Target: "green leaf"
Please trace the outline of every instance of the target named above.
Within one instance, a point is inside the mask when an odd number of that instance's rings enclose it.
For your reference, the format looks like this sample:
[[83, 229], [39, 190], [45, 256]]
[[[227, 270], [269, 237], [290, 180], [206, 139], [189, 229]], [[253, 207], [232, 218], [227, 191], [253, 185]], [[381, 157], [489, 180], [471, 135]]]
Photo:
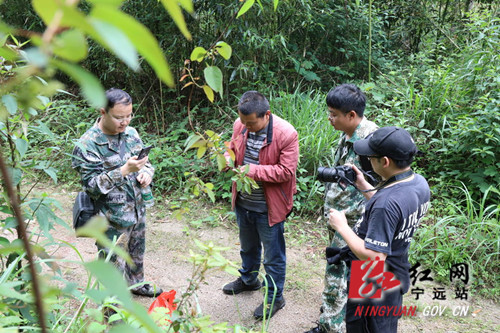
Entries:
[[44, 172], [51, 177], [55, 184], [57, 184], [57, 170], [55, 168], [51, 167], [43, 169]]
[[76, 65], [64, 62], [53, 60], [52, 63], [58, 68], [64, 72], [79, 84], [80, 87], [84, 96], [91, 106], [97, 108], [101, 108], [105, 107], [106, 103], [106, 98], [103, 87], [98, 79], [93, 75], [80, 67]]
[[220, 41], [216, 44], [216, 48], [218, 52], [223, 58], [227, 60], [230, 59], [230, 58], [232, 54], [232, 49], [230, 45], [224, 42]]
[[136, 72], [139, 68], [139, 64], [137, 51], [132, 43], [126, 35], [118, 28], [108, 23], [95, 18], [89, 18], [92, 25], [98, 33], [100, 38], [102, 38], [102, 44], [108, 48], [112, 52], [130, 68]]
[[10, 114], [13, 115], [17, 112], [18, 107], [17, 103], [17, 99], [13, 96], [9, 94], [2, 96], [2, 101], [5, 106]]
[[85, 295], [86, 295], [92, 300], [96, 303], [100, 303], [104, 302], [106, 298], [112, 296], [109, 290], [103, 290], [89, 289], [85, 291]]
[[8, 170], [9, 174], [11, 178], [12, 183], [14, 187], [18, 185], [20, 182], [22, 178], [23, 174], [22, 170], [18, 168], [13, 168], [9, 167]]
[[203, 61], [204, 58], [207, 53], [206, 49], [205, 49], [202, 47], [196, 47], [192, 52], [190, 56], [190, 60], [192, 61], [196, 61], [200, 62]]
[[141, 55], [145, 58], [155, 71], [156, 75], [166, 84], [172, 88], [174, 85], [174, 81], [168, 65], [162, 51], [159, 46], [157, 41], [150, 31], [143, 25], [130, 16], [115, 9], [109, 6], [99, 5], [94, 8], [91, 13], [91, 17], [99, 19], [113, 25], [125, 33]]
[[242, 6], [237, 15], [237, 18], [246, 13], [253, 5], [255, 1], [256, 0], [246, 0], [245, 4]]
[[6, 47], [1, 47], [0, 50], [0, 57], [2, 57], [9, 61], [15, 61], [17, 58], [17, 54], [13, 51], [9, 49]]
[[275, 0], [273, 1], [274, 5], [274, 10], [276, 11], [277, 8], [279, 3], [279, 0]]
[[226, 160], [223, 154], [218, 154], [217, 156], [217, 160], [218, 170], [220, 171], [224, 169], [227, 165]]
[[205, 146], [201, 146], [203, 147], [199, 147], [197, 151], [197, 156], [198, 158], [202, 158], [205, 153], [207, 149], [207, 147]]
[[77, 62], [82, 60], [86, 58], [87, 54], [88, 46], [85, 37], [82, 32], [78, 30], [72, 29], [63, 32], [55, 38], [54, 42], [53, 51], [55, 54], [65, 59], [70, 61]]
[[21, 159], [23, 158], [26, 153], [28, 148], [28, 141], [22, 138], [18, 138], [15, 140], [16, 150], [17, 150], [19, 154]]
[[215, 196], [212, 190], [207, 188], [206, 191], [207, 194], [213, 203], [215, 203]]
[[133, 306], [130, 292], [128, 290], [128, 285], [124, 280], [121, 272], [111, 263], [100, 260], [90, 262], [83, 264], [98, 280], [103, 287], [107, 289], [110, 293], [118, 298], [122, 302], [124, 306], [131, 308]]
[[116, 7], [116, 8], [120, 7], [124, 0], [86, 0], [89, 2], [95, 5], [98, 4], [104, 4]]
[[17, 281], [15, 282], [5, 282], [0, 285], [0, 296], [17, 299], [21, 300], [24, 302], [28, 303], [32, 300], [29, 293], [25, 293], [21, 294], [13, 288], [23, 284], [23, 282], [21, 281]]
[[55, 14], [61, 12], [63, 13], [59, 27], [76, 27], [88, 34], [92, 35], [94, 32], [92, 27], [88, 23], [84, 14], [77, 9], [76, 4], [68, 5], [66, 1], [42, 0], [33, 0], [32, 3], [33, 7], [47, 26], [53, 21]]
[[48, 57], [45, 53], [41, 52], [39, 48], [37, 47], [32, 47], [28, 49], [23, 53], [24, 58], [31, 64], [37, 67], [42, 68], [46, 67], [49, 61]]
[[[179, 29], [186, 39], [191, 40], [192, 38], [190, 32], [188, 31], [186, 23], [180, 7], [178, 1], [170, 0], [161, 0], [163, 5], [168, 12]], [[187, 4], [187, 1], [183, 1], [182, 5], [185, 9], [189, 9], [193, 10], [192, 4], [190, 5]]]
[[[131, 326], [126, 324], [123, 324], [117, 325], [113, 323], [114, 324], [110, 330], [107, 332], [112, 333], [137, 333], [137, 328]], [[106, 326], [105, 327], [106, 329]]]
[[185, 143], [185, 148], [184, 152], [185, 152], [189, 149], [197, 142], [203, 137], [198, 134], [194, 134], [190, 136], [189, 136]]
[[97, 243], [98, 243], [104, 247], [110, 249], [114, 252], [119, 256], [123, 258], [130, 264], [132, 264], [131, 259], [127, 251], [113, 243], [105, 234], [107, 230], [109, 225], [105, 217], [99, 216], [95, 216], [88, 221], [85, 225], [81, 227], [76, 230], [76, 236], [90, 237], [96, 239]]
[[222, 73], [220, 69], [216, 66], [210, 66], [204, 69], [204, 73], [205, 79], [208, 85], [215, 91], [220, 93], [221, 97], [222, 97], [223, 90], [222, 81]]
[[210, 101], [213, 102], [214, 100], [214, 93], [212, 89], [208, 86], [207, 85], [203, 85], [203, 89], [205, 93], [205, 94]]

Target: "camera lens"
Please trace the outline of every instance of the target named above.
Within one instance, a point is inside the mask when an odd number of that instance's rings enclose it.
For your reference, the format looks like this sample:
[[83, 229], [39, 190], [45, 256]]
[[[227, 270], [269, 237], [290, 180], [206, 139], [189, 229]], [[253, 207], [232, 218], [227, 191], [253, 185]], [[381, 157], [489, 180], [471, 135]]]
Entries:
[[318, 174], [317, 179], [323, 182], [334, 182], [338, 180], [338, 173], [336, 169], [335, 168], [323, 167], [318, 167]]

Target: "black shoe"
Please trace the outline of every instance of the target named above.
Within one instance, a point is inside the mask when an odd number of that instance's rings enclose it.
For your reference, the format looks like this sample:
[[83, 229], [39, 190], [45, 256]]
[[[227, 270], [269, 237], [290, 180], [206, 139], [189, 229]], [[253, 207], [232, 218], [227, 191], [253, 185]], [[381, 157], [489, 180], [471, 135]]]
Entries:
[[[275, 301], [271, 310], [271, 303], [266, 304], [266, 319], [269, 319], [273, 317], [275, 313], [281, 309], [285, 306], [285, 301], [286, 300], [282, 299], [279, 301]], [[264, 316], [264, 303], [262, 303], [254, 312], [254, 317], [258, 320], [262, 320]]]
[[239, 278], [232, 282], [225, 285], [222, 290], [225, 294], [232, 295], [238, 294], [244, 291], [254, 291], [259, 290], [262, 286], [261, 282], [257, 280], [258, 281], [254, 284], [250, 285], [245, 284], [240, 277]]
[[149, 284], [145, 284], [141, 286], [131, 290], [132, 293], [136, 295], [148, 297], [156, 297], [160, 295], [163, 291], [161, 288], [155, 288], [151, 285]]
[[310, 330], [303, 333], [326, 333], [327, 331], [323, 329], [321, 325], [319, 323], [318, 326], [314, 328], [313, 328]]

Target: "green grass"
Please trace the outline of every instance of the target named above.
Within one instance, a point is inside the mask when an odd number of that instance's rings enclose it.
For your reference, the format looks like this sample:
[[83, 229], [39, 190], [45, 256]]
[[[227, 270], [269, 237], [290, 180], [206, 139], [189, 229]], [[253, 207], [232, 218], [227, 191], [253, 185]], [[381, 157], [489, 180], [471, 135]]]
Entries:
[[410, 251], [412, 259], [433, 270], [437, 279], [443, 282], [448, 278], [449, 268], [452, 264], [467, 263], [469, 267], [470, 284], [474, 287], [476, 293], [489, 298], [498, 299], [500, 295], [500, 282], [498, 278], [500, 263], [500, 226], [499, 222], [500, 210], [500, 205], [496, 204], [487, 205], [489, 193], [496, 190], [492, 187], [487, 190], [480, 202], [475, 202], [466, 186], [463, 185], [462, 190], [464, 197], [462, 202], [445, 202], [450, 213], [448, 215], [426, 220], [418, 229]]

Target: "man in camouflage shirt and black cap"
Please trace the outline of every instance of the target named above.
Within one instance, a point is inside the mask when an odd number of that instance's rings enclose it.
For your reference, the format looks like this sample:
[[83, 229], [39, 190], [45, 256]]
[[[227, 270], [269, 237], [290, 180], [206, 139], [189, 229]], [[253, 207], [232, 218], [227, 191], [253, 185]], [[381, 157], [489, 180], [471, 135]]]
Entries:
[[[108, 103], [106, 107], [100, 109], [101, 116], [96, 122], [79, 140], [76, 144], [73, 153], [72, 167], [80, 173], [82, 185], [84, 189], [100, 208], [100, 214], [106, 217], [110, 224], [106, 234], [110, 239], [119, 238], [131, 257], [134, 265], [130, 266], [121, 259], [113, 255], [112, 260], [123, 273], [126, 280], [130, 286], [143, 282], [144, 278], [143, 262], [145, 249], [145, 234], [146, 206], [152, 205], [152, 198], [150, 185], [154, 174], [154, 169], [148, 160], [147, 156], [139, 160], [137, 156], [143, 147], [143, 143], [135, 129], [128, 126], [133, 116], [132, 111], [132, 100], [129, 94], [120, 89], [112, 88], [106, 91]], [[149, 284], [143, 284], [132, 289], [133, 294], [150, 297], [155, 297], [162, 292], [161, 288], [156, 288]], [[101, 257], [105, 257], [108, 250], [98, 246]]]
[[[329, 91], [326, 100], [329, 112], [329, 120], [334, 129], [343, 131], [335, 155], [333, 167], [351, 163], [361, 169], [361, 158], [355, 154], [353, 147], [355, 141], [363, 139], [378, 128], [376, 124], [368, 120], [363, 116], [366, 104], [366, 96], [358, 87], [352, 84], [343, 84]], [[343, 261], [340, 265], [333, 265], [327, 264], [325, 275], [325, 288], [322, 295], [322, 304], [319, 325], [305, 333], [330, 333], [345, 332], [345, 308], [347, 301], [347, 276], [348, 270], [346, 265]], [[328, 214], [331, 208], [345, 212], [348, 222], [352, 228], [364, 212], [364, 196], [352, 186], [348, 186], [344, 191], [337, 183], [325, 183], [325, 196], [324, 215], [329, 234], [330, 246], [341, 248], [347, 245], [341, 236], [332, 229], [328, 223]]]

